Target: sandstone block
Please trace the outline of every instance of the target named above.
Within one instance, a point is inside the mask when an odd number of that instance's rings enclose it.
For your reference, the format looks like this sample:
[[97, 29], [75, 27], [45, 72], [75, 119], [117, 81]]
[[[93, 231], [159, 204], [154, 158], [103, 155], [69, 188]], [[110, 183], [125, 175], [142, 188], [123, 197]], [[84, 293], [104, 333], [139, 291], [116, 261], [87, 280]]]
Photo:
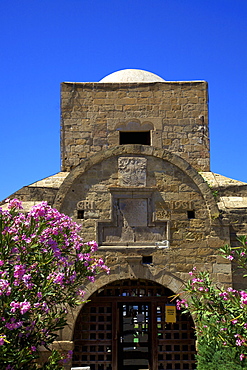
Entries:
[[213, 266], [213, 272], [215, 273], [219, 273], [230, 274], [231, 272], [231, 265], [229, 262], [228, 264], [222, 263], [215, 263]]

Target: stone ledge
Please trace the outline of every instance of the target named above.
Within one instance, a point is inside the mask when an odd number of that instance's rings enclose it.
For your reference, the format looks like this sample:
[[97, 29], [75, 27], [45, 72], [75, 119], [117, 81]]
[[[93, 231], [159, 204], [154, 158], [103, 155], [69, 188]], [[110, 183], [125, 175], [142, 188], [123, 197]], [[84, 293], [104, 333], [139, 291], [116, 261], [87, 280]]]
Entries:
[[219, 208], [223, 209], [226, 208], [230, 209], [239, 208], [247, 208], [247, 197], [232, 196], [226, 197], [228, 196], [222, 196], [221, 198], [220, 196], [220, 201], [218, 204]]
[[56, 174], [45, 178], [36, 182], [35, 182], [31, 184], [27, 186], [29, 187], [43, 187], [50, 188], [48, 187], [55, 188], [59, 188], [67, 176], [68, 176], [69, 172], [60, 172]]

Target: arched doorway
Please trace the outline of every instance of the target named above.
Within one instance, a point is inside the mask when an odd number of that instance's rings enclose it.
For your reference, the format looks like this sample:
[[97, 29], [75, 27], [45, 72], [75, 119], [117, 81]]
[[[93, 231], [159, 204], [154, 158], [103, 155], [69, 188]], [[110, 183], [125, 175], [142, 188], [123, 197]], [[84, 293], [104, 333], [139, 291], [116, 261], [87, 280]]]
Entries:
[[73, 366], [90, 366], [90, 370], [156, 370], [160, 369], [173, 370], [195, 369], [195, 340], [192, 317], [176, 312], [176, 323], [166, 323], [165, 306], [170, 303], [173, 292], [157, 283], [146, 280], [127, 280], [117, 281], [105, 286], [92, 295], [89, 302], [84, 305], [77, 319], [74, 332], [74, 345]]

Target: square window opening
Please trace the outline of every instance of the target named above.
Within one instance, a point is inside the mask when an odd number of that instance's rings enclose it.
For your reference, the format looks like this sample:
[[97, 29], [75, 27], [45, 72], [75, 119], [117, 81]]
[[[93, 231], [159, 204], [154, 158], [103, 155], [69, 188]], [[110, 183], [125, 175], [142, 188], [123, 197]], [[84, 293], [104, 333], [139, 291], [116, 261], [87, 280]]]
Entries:
[[152, 261], [152, 256], [143, 256], [142, 259], [142, 264], [148, 264], [146, 265], [152, 264], [153, 260]]
[[134, 144], [151, 145], [150, 132], [151, 131], [140, 131], [136, 132], [132, 131], [129, 132], [125, 131], [120, 131], [120, 136], [119, 134], [120, 140], [120, 145], [130, 144]]
[[77, 213], [77, 219], [84, 219], [84, 210], [78, 210]]
[[188, 209], [187, 214], [188, 219], [195, 219], [195, 211], [193, 210], [189, 210]]

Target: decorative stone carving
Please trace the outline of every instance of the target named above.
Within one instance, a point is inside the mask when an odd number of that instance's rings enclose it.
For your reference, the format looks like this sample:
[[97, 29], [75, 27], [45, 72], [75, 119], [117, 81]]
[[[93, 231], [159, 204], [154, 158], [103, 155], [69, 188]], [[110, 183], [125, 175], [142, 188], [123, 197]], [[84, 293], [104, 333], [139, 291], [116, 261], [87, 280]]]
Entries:
[[170, 217], [170, 213], [169, 210], [163, 209], [157, 209], [156, 212], [156, 220], [166, 220], [170, 219], [171, 215]]
[[146, 158], [134, 157], [120, 157], [118, 160], [118, 166], [119, 180], [120, 186], [126, 186], [145, 187], [146, 185], [146, 172], [147, 160]]

